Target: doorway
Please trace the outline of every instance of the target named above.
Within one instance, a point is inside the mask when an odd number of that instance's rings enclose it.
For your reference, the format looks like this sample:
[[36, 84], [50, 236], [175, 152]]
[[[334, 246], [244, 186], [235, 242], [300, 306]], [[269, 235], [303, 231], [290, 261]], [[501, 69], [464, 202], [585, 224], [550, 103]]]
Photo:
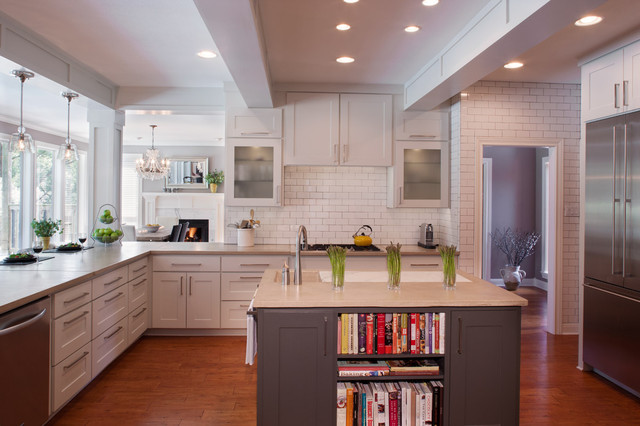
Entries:
[[496, 249], [491, 240], [491, 235], [497, 228], [501, 230], [507, 227], [524, 232], [536, 231], [542, 235], [535, 248], [535, 253], [522, 263], [522, 268], [528, 274], [521, 285], [536, 287], [546, 291], [548, 308], [545, 328], [549, 332], [555, 334], [559, 332], [556, 327], [559, 323], [561, 289], [555, 278], [560, 276], [561, 259], [557, 259], [556, 247], [560, 247], [561, 235], [559, 229], [562, 224], [556, 209], [561, 191], [558, 186], [558, 161], [560, 141], [530, 141], [525, 144], [502, 141], [487, 141], [478, 146], [477, 166], [480, 170], [478, 190], [481, 195], [481, 203], [477, 220], [481, 235], [476, 244], [480, 252], [479, 262], [482, 278], [497, 285], [503, 285], [500, 271], [506, 260], [503, 253]]

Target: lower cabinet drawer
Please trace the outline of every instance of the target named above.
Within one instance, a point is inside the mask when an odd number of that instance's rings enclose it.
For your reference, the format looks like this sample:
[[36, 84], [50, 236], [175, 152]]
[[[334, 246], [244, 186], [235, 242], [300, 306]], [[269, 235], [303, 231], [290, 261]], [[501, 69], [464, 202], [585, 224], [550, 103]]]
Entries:
[[149, 257], [144, 258], [129, 264], [128, 267], [128, 280], [132, 280], [143, 275], [146, 275], [149, 269], [148, 267], [149, 261]]
[[287, 260], [287, 256], [273, 255], [227, 255], [222, 257], [222, 261], [221, 262], [223, 271], [248, 271], [263, 272], [267, 269], [278, 269], [282, 268], [283, 264]]
[[53, 299], [53, 313], [52, 318], [57, 318], [79, 307], [92, 300], [92, 281], [87, 281], [87, 282], [80, 284], [58, 293], [54, 294]]
[[94, 337], [99, 335], [112, 326], [118, 321], [125, 317], [129, 311], [128, 306], [128, 285], [123, 285], [93, 301], [93, 324], [92, 331]]
[[119, 355], [126, 349], [128, 338], [128, 319], [124, 318], [113, 326], [97, 337], [92, 342], [92, 378], [94, 378]]
[[141, 336], [148, 327], [149, 323], [149, 314], [146, 302], [138, 308], [130, 313], [128, 317], [128, 345], [130, 345]]
[[91, 341], [92, 329], [92, 305], [89, 303], [59, 318], [54, 321], [53, 346], [53, 365], [56, 365], [73, 353]]
[[92, 377], [91, 370], [91, 362], [92, 358], [91, 351], [91, 342], [87, 344], [63, 361], [52, 368], [52, 402], [54, 411], [58, 409], [91, 381]]
[[92, 280], [92, 289], [93, 297], [96, 298], [103, 295], [128, 281], [128, 268], [125, 266], [100, 276]]
[[128, 310], [131, 311], [148, 301], [149, 283], [148, 274], [146, 274], [129, 282], [128, 306]]
[[221, 279], [221, 299], [224, 300], [242, 300], [240, 301], [250, 300], [253, 296], [262, 278], [263, 273], [250, 272], [238, 273], [231, 273], [223, 272]]
[[246, 329], [247, 319], [247, 311], [251, 301], [221, 301], [221, 328], [237, 328]]
[[[415, 271], [416, 270], [427, 270], [438, 269], [442, 268], [442, 261], [440, 256], [402, 256], [402, 269]], [[457, 264], [457, 258], [456, 261]]]

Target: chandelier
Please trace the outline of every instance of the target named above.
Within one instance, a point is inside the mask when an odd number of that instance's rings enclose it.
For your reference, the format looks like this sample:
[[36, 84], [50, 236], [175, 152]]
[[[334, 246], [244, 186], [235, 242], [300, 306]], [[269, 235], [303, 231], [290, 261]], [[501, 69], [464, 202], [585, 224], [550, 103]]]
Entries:
[[9, 150], [12, 152], [23, 152], [27, 151], [35, 154], [35, 144], [30, 134], [24, 132], [26, 130], [23, 126], [23, 89], [25, 80], [34, 77], [34, 73], [24, 70], [13, 70], [12, 74], [20, 79], [21, 83], [20, 113], [20, 125], [17, 133], [13, 133], [10, 138]]
[[71, 92], [64, 92], [60, 95], [68, 100], [68, 104], [67, 137], [64, 145], [61, 145], [58, 151], [58, 158], [63, 159], [66, 161], [78, 161], [78, 156], [77, 149], [76, 145], [71, 143], [72, 141], [70, 137], [70, 104], [73, 99], [79, 96], [77, 93]]
[[152, 140], [151, 149], [148, 149], [143, 156], [136, 161], [136, 168], [137, 172], [143, 179], [154, 180], [161, 179], [169, 174], [169, 160], [162, 158], [159, 150], [154, 147], [154, 132], [157, 125], [149, 125], [152, 129]]

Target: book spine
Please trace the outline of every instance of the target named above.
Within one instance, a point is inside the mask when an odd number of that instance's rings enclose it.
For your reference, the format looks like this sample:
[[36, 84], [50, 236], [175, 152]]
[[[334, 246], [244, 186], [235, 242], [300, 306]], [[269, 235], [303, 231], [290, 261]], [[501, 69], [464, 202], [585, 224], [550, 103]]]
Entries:
[[354, 399], [354, 389], [352, 383], [345, 383], [346, 389], [346, 426], [353, 426], [353, 421]]
[[433, 420], [433, 388], [430, 382], [427, 382], [426, 385], [427, 394], [426, 397], [426, 421], [431, 423]]
[[346, 426], [346, 388], [344, 383], [338, 383], [337, 386], [337, 415], [336, 413], [337, 419], [337, 426]]
[[425, 313], [420, 313], [419, 316], [419, 347], [416, 351], [421, 354], [425, 354]]
[[352, 321], [352, 327], [351, 331], [352, 331], [351, 335], [352, 343], [352, 350], [351, 354], [358, 354], [358, 315], [357, 313], [353, 313], [352, 315], [351, 313]]
[[427, 354], [432, 354], [433, 352], [433, 313], [429, 312], [431, 313], [428, 313], [428, 317], [427, 321], [426, 328], [428, 335], [428, 343], [425, 345], [427, 349]]
[[338, 373], [339, 377], [369, 377], [388, 376], [390, 371], [386, 370], [377, 370], [363, 369], [361, 370], [340, 370]]
[[398, 390], [395, 388], [394, 383], [386, 383], [386, 387], [388, 396], [389, 406], [389, 423], [388, 421], [389, 426], [399, 426], [398, 421], [399, 416], [398, 415]]
[[434, 322], [433, 326], [434, 330], [434, 338], [433, 336], [434, 344], [434, 353], [439, 354], [439, 349], [440, 351], [439, 344], [439, 314], [435, 312], [434, 317]]
[[377, 338], [377, 354], [385, 354], [385, 314], [380, 314], [380, 312], [377, 316], [377, 334], [376, 332]]
[[440, 354], [444, 354], [445, 352], [445, 330], [446, 320], [445, 313], [440, 313], [440, 325], [439, 342]]
[[374, 426], [374, 400], [373, 391], [371, 385], [367, 384], [366, 387], [366, 412], [367, 426]]
[[441, 394], [441, 390], [437, 383], [438, 382], [432, 382], [433, 392], [433, 402], [432, 409], [433, 413], [432, 418], [432, 422], [433, 426], [440, 426], [441, 422], [440, 413], [441, 399], [442, 395]]
[[416, 344], [416, 335], [417, 321], [416, 314], [411, 312], [410, 317], [410, 343], [411, 341], [410, 349], [410, 353], [412, 354], [416, 354], [417, 347]]
[[392, 327], [392, 321], [393, 315], [390, 313], [386, 313], [385, 316], [385, 354], [393, 354], [393, 349], [392, 342], [393, 344]]
[[408, 334], [407, 325], [407, 314], [402, 312], [401, 317], [401, 333], [402, 338], [401, 343], [401, 353], [407, 353], [407, 332]]
[[358, 353], [363, 355], [366, 351], [366, 314], [362, 313], [358, 315]]
[[337, 327], [337, 354], [340, 355], [342, 350], [342, 321], [340, 313], [338, 316]]
[[374, 334], [374, 318], [373, 314], [367, 314], [366, 319], [366, 354], [373, 354]]
[[341, 344], [341, 353], [344, 354], [348, 354], [348, 331], [349, 315], [345, 313], [343, 313], [341, 317], [342, 327], [342, 331], [341, 335], [342, 337]]
[[392, 341], [392, 346], [393, 348], [392, 353], [395, 354], [399, 353], [398, 342], [398, 314], [393, 312], [392, 317], [392, 334], [393, 332]]

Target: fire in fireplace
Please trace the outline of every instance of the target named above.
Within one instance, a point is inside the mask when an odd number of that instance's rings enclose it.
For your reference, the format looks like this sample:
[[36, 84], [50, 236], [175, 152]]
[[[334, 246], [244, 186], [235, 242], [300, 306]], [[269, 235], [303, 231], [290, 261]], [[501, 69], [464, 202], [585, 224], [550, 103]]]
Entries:
[[180, 219], [179, 222], [180, 224], [189, 223], [189, 228], [185, 236], [185, 242], [209, 242], [209, 220], [205, 219]]

